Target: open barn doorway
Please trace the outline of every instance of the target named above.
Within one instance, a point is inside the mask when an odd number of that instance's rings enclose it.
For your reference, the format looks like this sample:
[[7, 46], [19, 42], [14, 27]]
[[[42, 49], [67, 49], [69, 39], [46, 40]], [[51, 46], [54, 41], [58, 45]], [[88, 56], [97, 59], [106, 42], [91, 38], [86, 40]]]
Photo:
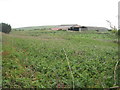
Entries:
[[80, 31], [87, 31], [89, 29], [87, 27], [83, 26], [81, 26], [79, 30]]

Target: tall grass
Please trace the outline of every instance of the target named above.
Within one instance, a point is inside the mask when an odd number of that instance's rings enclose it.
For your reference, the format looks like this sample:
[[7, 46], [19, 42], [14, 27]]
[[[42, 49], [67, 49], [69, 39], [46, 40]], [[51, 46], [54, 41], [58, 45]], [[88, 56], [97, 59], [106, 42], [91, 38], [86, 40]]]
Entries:
[[116, 69], [116, 65], [118, 61], [118, 44], [113, 41], [117, 40], [117, 36], [113, 34], [109, 33], [108, 34], [88, 33], [73, 32], [59, 31], [53, 31], [47, 30], [42, 31], [36, 30], [34, 31], [15, 31], [8, 35], [3, 35], [3, 42], [2, 40], [3, 46], [2, 57], [3, 65], [3, 87], [18, 88], [36, 88], [34, 87], [41, 88], [58, 88], [58, 86], [61, 88], [94, 88], [106, 88], [113, 87], [117, 80], [116, 79], [115, 74]]

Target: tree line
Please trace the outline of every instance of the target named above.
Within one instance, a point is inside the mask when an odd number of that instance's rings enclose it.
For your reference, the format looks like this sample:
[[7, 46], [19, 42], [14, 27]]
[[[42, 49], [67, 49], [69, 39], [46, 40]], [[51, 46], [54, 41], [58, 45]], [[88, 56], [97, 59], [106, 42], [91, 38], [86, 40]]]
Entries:
[[4, 23], [0, 23], [0, 32], [7, 33], [7, 34], [10, 33], [11, 29], [11, 25]]

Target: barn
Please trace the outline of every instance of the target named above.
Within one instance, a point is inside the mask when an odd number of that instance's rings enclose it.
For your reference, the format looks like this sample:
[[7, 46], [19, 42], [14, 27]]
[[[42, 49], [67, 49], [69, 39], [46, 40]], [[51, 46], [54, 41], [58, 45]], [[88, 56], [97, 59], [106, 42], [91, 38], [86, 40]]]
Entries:
[[100, 27], [88, 26], [81, 26], [77, 24], [65, 24], [63, 25], [59, 25], [56, 27], [50, 29], [53, 30], [65, 30], [69, 31], [67, 30], [72, 31], [91, 31], [104, 32], [108, 31], [110, 29], [108, 29], [104, 27]]
[[69, 30], [71, 28], [69, 27], [79, 26], [76, 24], [62, 24], [64, 25], [59, 25], [53, 28], [50, 29], [52, 30]]
[[105, 32], [109, 31], [109, 29], [104, 27], [96, 27], [92, 26], [94, 27], [90, 26], [86, 26], [88, 31], [94, 31], [101, 32]]
[[91, 31], [104, 32], [108, 31], [110, 29], [108, 29], [104, 27], [98, 27], [86, 26], [73, 26], [69, 28], [69, 30], [76, 31]]
[[77, 26], [73, 26], [68, 29], [68, 30], [77, 31], [86, 31], [87, 29], [87, 27], [78, 25]]

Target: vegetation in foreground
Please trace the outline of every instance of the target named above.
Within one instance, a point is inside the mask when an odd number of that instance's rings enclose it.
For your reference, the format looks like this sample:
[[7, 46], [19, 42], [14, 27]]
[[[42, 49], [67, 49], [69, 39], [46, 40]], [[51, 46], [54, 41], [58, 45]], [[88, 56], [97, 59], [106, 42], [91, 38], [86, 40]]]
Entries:
[[71, 87], [80, 88], [107, 88], [115, 86], [118, 84], [117, 76], [116, 73], [118, 61], [118, 50], [117, 37], [115, 34], [109, 33], [102, 34], [98, 33], [87, 33], [73, 32], [61, 31], [39, 30], [36, 30], [32, 31], [14, 31], [9, 34], [10, 35], [3, 34], [3, 38], [2, 44], [3, 42], [2, 58], [3, 72], [2, 70], [3, 78], [3, 88], [36, 88], [34, 87], [41, 88], [56, 88], [60, 87], [65, 88], [73, 88]]

